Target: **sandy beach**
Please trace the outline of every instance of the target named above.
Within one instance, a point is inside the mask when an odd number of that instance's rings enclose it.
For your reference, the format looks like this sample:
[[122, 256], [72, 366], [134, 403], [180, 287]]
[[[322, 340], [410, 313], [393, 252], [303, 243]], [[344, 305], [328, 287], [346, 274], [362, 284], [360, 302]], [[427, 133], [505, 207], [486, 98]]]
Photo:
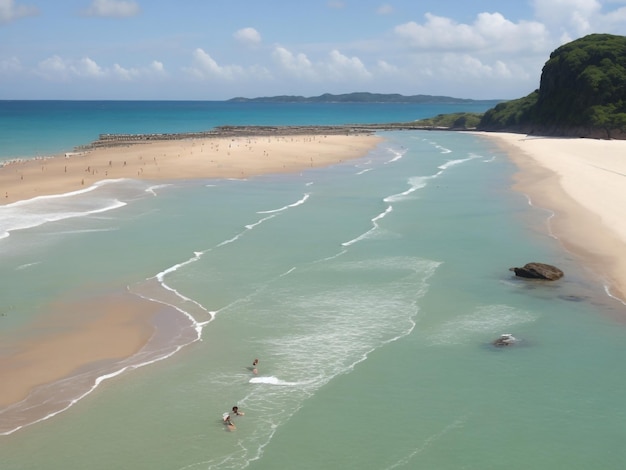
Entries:
[[[244, 178], [264, 174], [302, 171], [308, 168], [328, 166], [348, 159], [362, 157], [383, 139], [374, 135], [361, 134], [352, 136], [338, 135], [312, 135], [193, 139], [161, 141], [103, 148], [51, 157], [9, 163], [0, 168], [1, 205], [41, 196], [56, 195], [85, 189], [99, 181], [107, 179], [130, 178], [149, 180], [164, 180], [210, 178]], [[0, 372], [4, 385], [0, 390], [0, 408], [24, 399], [35, 387], [61, 379], [100, 361], [127, 357], [138, 351], [150, 338], [153, 331], [152, 318], [162, 305], [137, 298], [123, 291], [124, 286], [120, 286], [120, 293], [102, 297], [85, 299], [70, 305], [65, 302], [59, 305], [45, 307], [50, 309], [49, 319], [45, 325], [32, 325], [20, 335], [4, 339], [0, 357]], [[89, 321], [82, 320], [81, 309], [91, 312]]]
[[505, 150], [519, 169], [514, 188], [528, 195], [533, 205], [552, 211], [554, 215], [549, 221], [550, 232], [570, 251], [581, 257], [582, 261], [594, 274], [603, 277], [610, 294], [624, 301], [626, 297], [626, 219], [624, 215], [626, 204], [626, 141], [567, 138], [539, 137], [508, 133], [479, 133], [495, 142]]
[[321, 167], [362, 156], [382, 139], [374, 135], [362, 134], [358, 135], [315, 135], [267, 136], [154, 141], [147, 143], [99, 148], [83, 152], [73, 152], [48, 158], [40, 158], [9, 163], [0, 169], [0, 192], [2, 205], [39, 196], [61, 194], [85, 189], [99, 181], [107, 179], [132, 178], [150, 180], [192, 179], [203, 178], [245, 178], [256, 175], [284, 172], [295, 172], [314, 167]]

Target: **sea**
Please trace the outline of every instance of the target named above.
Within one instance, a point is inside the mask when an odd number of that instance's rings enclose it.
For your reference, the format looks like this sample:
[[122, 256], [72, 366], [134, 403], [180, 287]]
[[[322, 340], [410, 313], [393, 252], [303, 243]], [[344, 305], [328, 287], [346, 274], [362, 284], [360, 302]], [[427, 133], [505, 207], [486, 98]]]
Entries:
[[[511, 190], [516, 168], [503, 150], [481, 135], [445, 131], [383, 131], [381, 143], [362, 158], [299, 173], [266, 175], [241, 180], [161, 181], [115, 180], [60, 197], [46, 197], [0, 206], [0, 339], [23, 334], [49, 315], [50, 304], [119, 290], [172, 307], [157, 316], [155, 337], [136, 356], [103, 365], [97, 376], [76, 374], [24, 402], [0, 410], [0, 469], [5, 470], [129, 469], [162, 470], [256, 469], [359, 470], [626, 469], [626, 373], [626, 306], [608, 292], [603, 279], [565, 249], [550, 231], [551, 211], [533, 204], [531, 196]], [[1, 101], [0, 106], [0, 159], [4, 161], [46, 157], [89, 143], [103, 133], [153, 133], [203, 131], [222, 125], [291, 125], [401, 122], [457, 111], [485, 111], [497, 102], [448, 104], [65, 101]], [[557, 265], [566, 275], [552, 283], [520, 280], [508, 269], [533, 261]], [[223, 424], [222, 415], [236, 405], [246, 414], [234, 418], [234, 431]], [[513, 346], [495, 347], [491, 342], [507, 332], [517, 339]], [[258, 374], [252, 372], [252, 359], [259, 358]], [[53, 411], [37, 416], [38, 405]]]

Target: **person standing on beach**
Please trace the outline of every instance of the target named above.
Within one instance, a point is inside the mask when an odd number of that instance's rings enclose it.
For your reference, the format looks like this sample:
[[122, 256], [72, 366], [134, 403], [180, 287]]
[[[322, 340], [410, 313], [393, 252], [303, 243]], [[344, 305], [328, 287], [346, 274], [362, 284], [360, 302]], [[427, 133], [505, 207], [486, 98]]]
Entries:
[[258, 374], [258, 370], [257, 367], [259, 360], [255, 358], [252, 365], [253, 367], [252, 371], [255, 375]]

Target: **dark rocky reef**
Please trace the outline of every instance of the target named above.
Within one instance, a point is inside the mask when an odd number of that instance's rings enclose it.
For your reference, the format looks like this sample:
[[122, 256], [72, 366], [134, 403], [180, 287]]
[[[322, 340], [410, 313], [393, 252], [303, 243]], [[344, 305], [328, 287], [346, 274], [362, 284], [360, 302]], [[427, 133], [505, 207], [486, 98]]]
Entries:
[[513, 267], [508, 269], [514, 272], [516, 276], [526, 278], [548, 280], [553, 281], [562, 278], [564, 275], [563, 271], [556, 267], [548, 264], [534, 262], [530, 262], [521, 267]]

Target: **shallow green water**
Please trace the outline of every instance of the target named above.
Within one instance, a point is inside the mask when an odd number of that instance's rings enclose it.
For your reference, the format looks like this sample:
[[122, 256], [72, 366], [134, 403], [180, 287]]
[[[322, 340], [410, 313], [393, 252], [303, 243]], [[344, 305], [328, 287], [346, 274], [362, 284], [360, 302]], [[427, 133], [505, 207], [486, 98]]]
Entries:
[[[545, 233], [547, 212], [528, 205], [525, 196], [508, 190], [513, 167], [501, 152], [474, 135], [439, 132], [385, 133], [386, 141], [364, 159], [327, 169], [241, 181], [208, 181], [204, 184], [173, 185], [146, 193], [134, 189], [126, 207], [11, 234], [11, 263], [2, 263], [16, 303], [22, 310], [37, 313], [33, 305], [77, 285], [96, 290], [122, 285], [145, 295], [165, 295], [197, 321], [203, 340], [191, 343], [171, 357], [112, 378], [68, 410], [48, 420], [0, 438], [3, 468], [264, 469], [357, 469], [622, 468], [625, 460], [622, 394], [626, 381], [618, 366], [626, 350], [626, 329], [618, 319], [623, 306], [604, 295], [602, 284], [581, 270], [576, 259]], [[559, 265], [568, 275], [556, 284], [520, 283], [507, 269], [532, 260]], [[229, 433], [221, 423], [221, 414], [237, 403], [246, 413]], [[513, 333], [521, 342], [505, 350], [492, 348], [489, 342], [502, 333]], [[28, 317], [9, 318], [3, 328], [17, 328]], [[261, 358], [258, 377], [248, 370], [254, 357]], [[27, 288], [37, 294], [19, 304]], [[163, 318], [167, 330], [175, 331], [178, 325]]]

